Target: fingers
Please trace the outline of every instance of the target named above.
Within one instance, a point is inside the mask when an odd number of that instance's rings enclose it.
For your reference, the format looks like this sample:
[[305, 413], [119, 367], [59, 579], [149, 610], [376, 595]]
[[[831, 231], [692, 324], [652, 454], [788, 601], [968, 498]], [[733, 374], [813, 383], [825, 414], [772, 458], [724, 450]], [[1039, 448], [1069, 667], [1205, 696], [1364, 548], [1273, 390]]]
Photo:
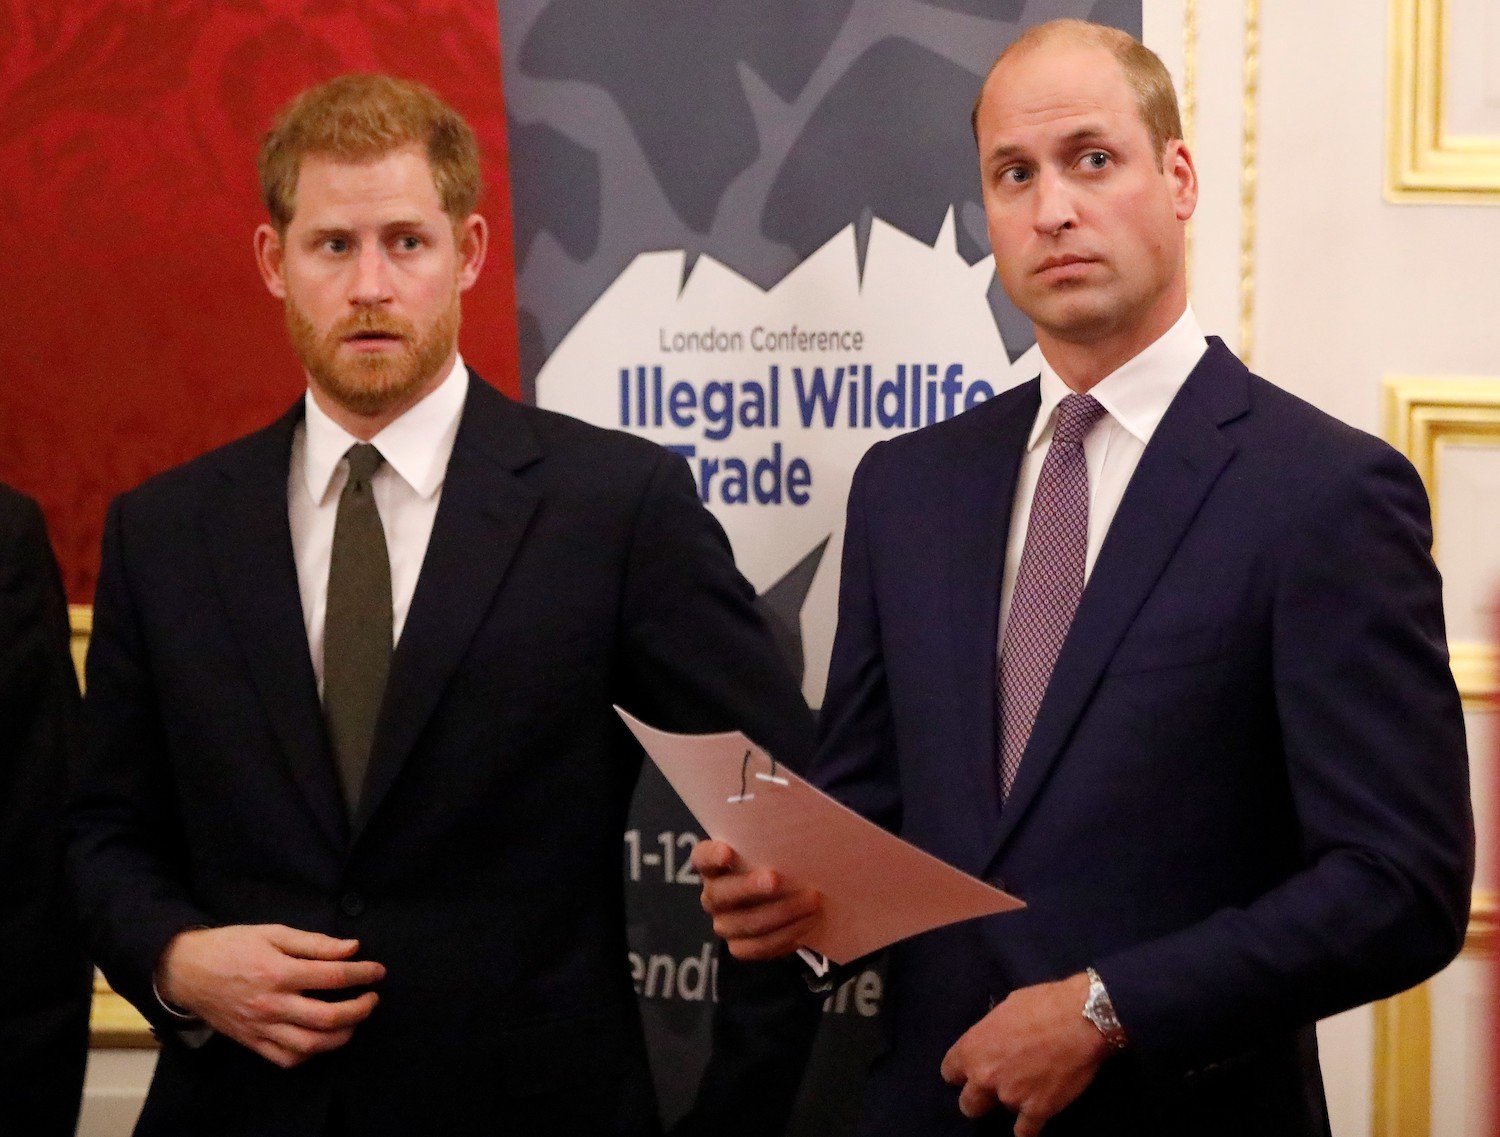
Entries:
[[277, 1019], [281, 1023], [309, 1031], [324, 1033], [350, 1031], [372, 1013], [379, 1001], [375, 992], [366, 992], [355, 998], [332, 1002], [300, 996], [288, 996], [278, 1009]]
[[286, 1023], [277, 1023], [267, 1026], [254, 1047], [256, 1051], [283, 1068], [295, 1066], [318, 1054], [329, 1052], [346, 1044], [352, 1036], [352, 1029], [326, 1032], [309, 1030]]
[[254, 1052], [283, 1069], [289, 1069], [299, 1064], [307, 1057], [267, 1039], [256, 1038], [251, 1040], [244, 1040], [246, 1045]]
[[378, 996], [370, 991], [356, 998], [333, 1004], [300, 996], [292, 996], [280, 1001], [274, 1018], [261, 1021], [248, 1043], [254, 1051], [282, 1068], [291, 1068], [318, 1054], [325, 1053], [343, 1046], [351, 1039], [355, 1028], [368, 1017], [378, 1003]]
[[281, 925], [265, 925], [262, 929], [267, 941], [286, 954], [297, 958], [313, 960], [348, 960], [358, 951], [359, 943], [353, 939], [339, 939], [319, 933], [297, 929]]
[[954, 1086], [963, 1086], [967, 1079], [960, 1053], [961, 1039], [945, 1055], [940, 1066], [940, 1074], [945, 1083]]
[[704, 841], [696, 845], [691, 862], [704, 881], [700, 904], [713, 918], [714, 932], [726, 941], [732, 954], [740, 960], [767, 960], [782, 957], [795, 950], [815, 927], [821, 913], [822, 896], [814, 890], [790, 888], [774, 869], [764, 868], [746, 871], [732, 848], [722, 841]]
[[385, 978], [386, 968], [376, 961], [364, 960], [334, 961], [298, 959], [289, 960], [285, 980], [280, 986], [287, 991], [331, 990], [355, 986], [367, 986], [377, 984]]
[[733, 848], [725, 842], [714, 840], [705, 840], [697, 842], [690, 857], [692, 868], [702, 877], [707, 880], [715, 879], [734, 870], [738, 860]]
[[773, 869], [761, 868], [753, 871], [726, 873], [714, 878], [706, 878], [702, 896], [703, 907], [712, 914], [757, 906], [779, 898], [783, 894], [784, 883]]
[[993, 1090], [978, 1080], [965, 1082], [959, 1097], [959, 1110], [966, 1118], [976, 1119], [991, 1111], [998, 1104], [998, 1099]]
[[1014, 1129], [1014, 1137], [1038, 1137], [1042, 1130], [1045, 1119], [1035, 1114], [1028, 1113], [1023, 1110], [1018, 1116]]
[[[763, 941], [767, 944], [788, 940], [811, 929], [821, 911], [821, 895], [813, 890], [800, 890], [780, 898], [751, 907], [722, 911], [713, 917], [714, 932], [733, 946], [738, 942]], [[796, 940], [788, 950], [794, 950], [800, 940]]]
[[821, 912], [815, 912], [809, 916], [781, 926], [766, 934], [757, 936], [722, 936], [733, 956], [741, 961], [766, 961], [779, 959], [790, 954], [806, 943], [819, 923]]

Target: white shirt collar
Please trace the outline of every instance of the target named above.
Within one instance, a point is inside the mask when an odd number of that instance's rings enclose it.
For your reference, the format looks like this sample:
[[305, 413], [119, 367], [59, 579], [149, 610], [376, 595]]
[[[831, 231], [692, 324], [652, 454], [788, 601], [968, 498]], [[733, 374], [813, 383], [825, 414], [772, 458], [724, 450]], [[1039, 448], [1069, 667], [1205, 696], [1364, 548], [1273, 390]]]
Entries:
[[[1105, 409], [1109, 415], [1145, 446], [1173, 399], [1208, 347], [1190, 303], [1178, 321], [1156, 341], [1099, 382], [1089, 392]], [[1073, 393], [1043, 356], [1040, 376], [1041, 406], [1028, 441], [1028, 450], [1034, 449], [1049, 432], [1055, 408], [1066, 395]]]
[[[454, 365], [442, 383], [371, 439], [387, 463], [421, 498], [430, 498], [442, 485], [467, 392], [467, 369], [461, 356], [456, 356]], [[310, 390], [305, 397], [304, 473], [309, 494], [314, 502], [324, 502], [339, 464], [351, 446], [360, 441], [334, 422], [318, 405]]]

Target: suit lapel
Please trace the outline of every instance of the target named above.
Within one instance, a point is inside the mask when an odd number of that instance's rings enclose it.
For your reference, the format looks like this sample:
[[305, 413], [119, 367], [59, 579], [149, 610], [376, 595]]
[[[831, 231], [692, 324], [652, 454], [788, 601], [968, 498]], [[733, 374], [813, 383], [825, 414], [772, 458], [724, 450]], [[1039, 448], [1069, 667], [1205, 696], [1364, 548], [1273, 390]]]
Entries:
[[1218, 427], [1248, 411], [1247, 371], [1216, 337], [1173, 401], [1143, 453], [1109, 529], [1050, 680], [1011, 793], [1004, 806], [990, 861], [996, 858], [1025, 815], [1065, 745], [1124, 634], [1149, 595], [1235, 449]]
[[469, 391], [441, 493], [441, 499], [407, 619], [393, 658], [387, 691], [359, 809], [353, 827], [356, 840], [389, 791], [479, 627], [523, 537], [538, 502], [538, 495], [513, 474], [541, 457], [541, 447], [519, 409], [471, 372]]
[[957, 455], [949, 495], [950, 550], [948, 588], [953, 647], [954, 709], [962, 717], [952, 737], [964, 740], [963, 772], [969, 783], [963, 796], [976, 812], [974, 833], [981, 835], [964, 867], [982, 870], [1000, 821], [996, 736], [996, 695], [997, 635], [1003, 563], [1019, 465], [1039, 404], [1039, 384], [1034, 381], [1000, 397], [1006, 401], [992, 409], [998, 420], [974, 423], [984, 428], [971, 433], [967, 450]]
[[288, 517], [287, 487], [292, 437], [304, 409], [300, 399], [287, 415], [267, 429], [249, 437], [223, 456], [219, 479], [209, 489], [202, 521], [207, 547], [228, 618], [290, 775], [318, 826], [337, 848], [348, 840], [344, 810], [327, 747], [305, 630]]

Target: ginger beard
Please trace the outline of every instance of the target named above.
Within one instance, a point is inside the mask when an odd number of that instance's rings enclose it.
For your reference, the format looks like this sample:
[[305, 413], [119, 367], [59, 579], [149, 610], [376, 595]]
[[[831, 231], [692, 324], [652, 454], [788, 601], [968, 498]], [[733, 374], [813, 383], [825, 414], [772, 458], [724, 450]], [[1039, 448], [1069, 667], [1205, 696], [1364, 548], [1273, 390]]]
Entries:
[[[323, 334], [289, 295], [285, 301], [285, 320], [291, 344], [315, 386], [347, 411], [366, 416], [379, 414], [409, 400], [437, 377], [437, 373], [455, 349], [461, 316], [460, 294], [456, 287], [446, 308], [429, 327], [420, 330], [409, 321], [372, 309], [362, 309], [340, 320]], [[400, 351], [360, 352], [342, 349], [346, 338], [359, 335], [393, 336], [403, 343]]]

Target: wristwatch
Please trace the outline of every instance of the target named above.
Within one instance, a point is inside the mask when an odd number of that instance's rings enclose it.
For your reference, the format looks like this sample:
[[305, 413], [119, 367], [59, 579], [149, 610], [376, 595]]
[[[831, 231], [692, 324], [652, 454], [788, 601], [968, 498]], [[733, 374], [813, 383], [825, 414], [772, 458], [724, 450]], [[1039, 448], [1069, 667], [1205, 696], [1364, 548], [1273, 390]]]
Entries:
[[1082, 1014], [1101, 1034], [1108, 1045], [1115, 1050], [1124, 1050], [1127, 1044], [1126, 1034], [1118, 1018], [1108, 993], [1100, 976], [1093, 968], [1085, 969], [1089, 980], [1089, 988]]

